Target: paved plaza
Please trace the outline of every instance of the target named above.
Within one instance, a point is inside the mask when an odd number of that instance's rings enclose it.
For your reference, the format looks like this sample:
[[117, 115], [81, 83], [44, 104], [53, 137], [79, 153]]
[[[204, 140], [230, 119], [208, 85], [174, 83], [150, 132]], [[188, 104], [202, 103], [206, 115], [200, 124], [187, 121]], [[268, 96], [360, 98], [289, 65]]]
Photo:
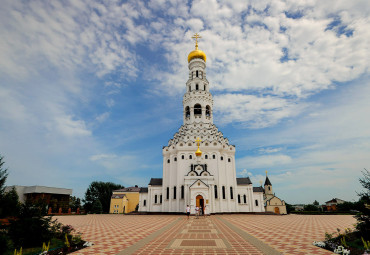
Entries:
[[235, 214], [233, 215], [214, 215], [197, 219], [192, 217], [188, 220], [186, 216], [176, 215], [98, 215], [60, 216], [56, 217], [61, 223], [72, 225], [77, 231], [81, 232], [84, 240], [93, 242], [94, 246], [75, 252], [76, 255], [119, 254], [117, 255], [136, 254], [251, 254], [255, 255], [260, 254], [316, 254], [321, 255], [334, 253], [312, 246], [313, 241], [323, 240], [325, 232], [335, 232], [339, 229], [352, 228], [356, 221], [352, 216], [344, 215], [288, 215], [284, 216], [266, 215], [249, 215]]

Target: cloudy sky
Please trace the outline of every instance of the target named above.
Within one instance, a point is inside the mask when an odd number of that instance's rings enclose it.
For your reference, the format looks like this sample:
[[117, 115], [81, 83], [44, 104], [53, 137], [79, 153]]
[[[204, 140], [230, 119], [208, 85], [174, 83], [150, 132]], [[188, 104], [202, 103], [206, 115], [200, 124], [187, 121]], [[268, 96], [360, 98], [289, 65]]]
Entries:
[[72, 188], [74, 195], [82, 197], [90, 182], [97, 180], [119, 183], [125, 186], [137, 185], [146, 186], [151, 177], [162, 177], [162, 148], [182, 124], [182, 98], [188, 76], [186, 55], [195, 48], [191, 36], [198, 31], [202, 37], [198, 45], [207, 55], [207, 75], [214, 98], [214, 122], [236, 148], [237, 176], [250, 176], [256, 187], [267, 169], [276, 194], [290, 203], [312, 203], [315, 199], [322, 203], [335, 197], [351, 201], [357, 200], [356, 192], [361, 190], [358, 180], [364, 168], [370, 169], [370, 6], [367, 0], [248, 1], [244, 0], [217, 1], [213, 0], [185, 1], [178, 0], [126, 1], [90, 1], [86, 0], [56, 1], [22, 1], [4, 0], [0, 12], [0, 154], [4, 156], [9, 172], [7, 185], [39, 185]]

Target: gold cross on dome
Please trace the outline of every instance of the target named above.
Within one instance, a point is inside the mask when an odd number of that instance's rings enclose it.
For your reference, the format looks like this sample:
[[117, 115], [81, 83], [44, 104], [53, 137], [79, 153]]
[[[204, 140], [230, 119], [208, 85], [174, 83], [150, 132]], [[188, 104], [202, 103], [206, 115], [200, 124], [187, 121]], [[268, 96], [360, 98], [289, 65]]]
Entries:
[[192, 38], [195, 39], [196, 45], [195, 46], [197, 50], [198, 48], [198, 38], [203, 38], [197, 33], [195, 33], [193, 37], [192, 35]]
[[201, 141], [199, 138], [198, 136], [197, 140], [194, 141], [197, 142], [197, 143], [198, 148]]
[[266, 177], [268, 172], [266, 169], [265, 173], [266, 171]]

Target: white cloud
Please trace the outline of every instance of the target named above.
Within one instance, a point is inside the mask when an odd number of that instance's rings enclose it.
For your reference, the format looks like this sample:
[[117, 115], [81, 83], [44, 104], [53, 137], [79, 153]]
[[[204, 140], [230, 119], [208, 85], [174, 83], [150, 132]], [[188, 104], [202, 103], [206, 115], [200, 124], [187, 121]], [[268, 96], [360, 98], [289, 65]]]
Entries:
[[267, 97], [259, 97], [251, 95], [235, 94], [222, 94], [214, 97], [215, 105], [215, 118], [219, 123], [224, 124], [235, 122], [243, 123], [249, 127], [254, 128], [261, 128], [274, 125], [282, 119], [296, 116], [302, 111], [305, 106], [302, 102], [301, 106], [293, 101], [277, 97], [265, 96]]
[[107, 159], [109, 160], [117, 157], [117, 155], [113, 154], [98, 154], [90, 156], [90, 158], [88, 158], [92, 161], [108, 160]]
[[70, 116], [59, 116], [54, 119], [54, 123], [51, 123], [49, 127], [50, 127], [50, 131], [56, 130], [66, 136], [87, 136], [91, 135], [91, 131], [87, 129], [87, 128], [84, 121], [80, 120], [75, 120]]
[[96, 117], [96, 120], [101, 123], [108, 119], [110, 115], [110, 114], [109, 112], [105, 112], [101, 114]]

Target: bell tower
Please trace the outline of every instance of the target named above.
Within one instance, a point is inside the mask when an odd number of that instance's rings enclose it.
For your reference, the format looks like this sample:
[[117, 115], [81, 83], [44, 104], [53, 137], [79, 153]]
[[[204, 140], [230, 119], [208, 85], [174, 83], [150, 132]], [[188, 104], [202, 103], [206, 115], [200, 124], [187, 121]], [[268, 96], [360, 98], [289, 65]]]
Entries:
[[206, 77], [206, 54], [202, 51], [198, 49], [198, 39], [201, 38], [197, 33], [191, 38], [195, 39], [195, 50], [189, 53], [188, 58], [189, 78], [186, 84], [186, 92], [183, 97], [183, 115], [184, 124], [205, 123], [213, 124], [213, 116], [212, 112], [213, 106], [213, 101], [211, 93], [209, 91], [209, 83]]

